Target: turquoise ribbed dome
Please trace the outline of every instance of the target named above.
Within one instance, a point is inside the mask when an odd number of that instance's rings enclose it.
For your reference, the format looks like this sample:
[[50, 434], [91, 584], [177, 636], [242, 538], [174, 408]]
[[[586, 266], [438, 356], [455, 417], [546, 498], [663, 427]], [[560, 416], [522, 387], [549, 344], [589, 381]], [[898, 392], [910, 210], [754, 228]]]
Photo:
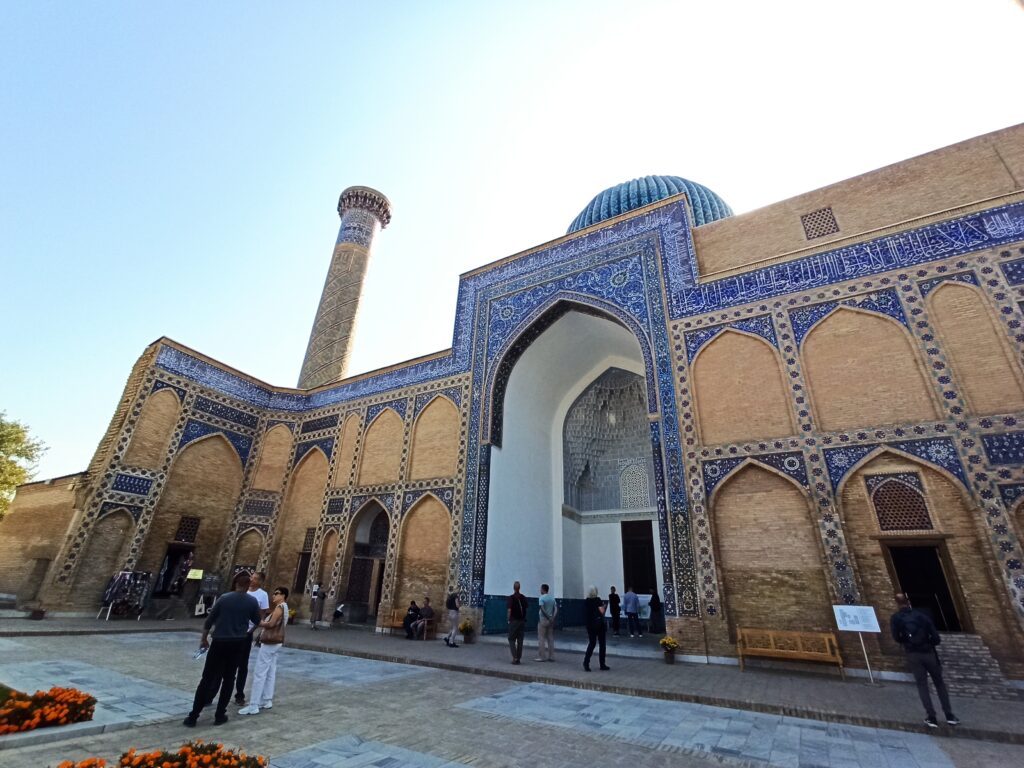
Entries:
[[578, 231], [597, 223], [659, 201], [685, 191], [692, 207], [695, 225], [700, 226], [732, 215], [732, 210], [718, 195], [706, 187], [677, 176], [646, 176], [610, 188], [597, 195], [583, 210], [570, 225], [567, 234]]

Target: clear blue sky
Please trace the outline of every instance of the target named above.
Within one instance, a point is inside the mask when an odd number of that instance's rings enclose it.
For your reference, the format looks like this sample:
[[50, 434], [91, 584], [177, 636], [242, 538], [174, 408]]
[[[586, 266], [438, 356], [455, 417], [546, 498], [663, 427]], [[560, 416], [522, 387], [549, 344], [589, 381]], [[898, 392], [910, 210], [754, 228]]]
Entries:
[[26, 423], [49, 447], [39, 478], [83, 470], [109, 421], [133, 362], [147, 344], [164, 334], [275, 385], [294, 385], [337, 230], [336, 201], [342, 188], [358, 183], [378, 188], [394, 203], [394, 223], [376, 241], [351, 371], [357, 373], [449, 346], [459, 273], [558, 236], [595, 193], [616, 183], [649, 173], [680, 174], [710, 187], [741, 212], [1023, 120], [1019, 71], [1024, 14], [1016, 0], [821, 2], [590, 2], [198, 3], [4, 3], [0, 12], [0, 251], [7, 322], [0, 340], [0, 409]]

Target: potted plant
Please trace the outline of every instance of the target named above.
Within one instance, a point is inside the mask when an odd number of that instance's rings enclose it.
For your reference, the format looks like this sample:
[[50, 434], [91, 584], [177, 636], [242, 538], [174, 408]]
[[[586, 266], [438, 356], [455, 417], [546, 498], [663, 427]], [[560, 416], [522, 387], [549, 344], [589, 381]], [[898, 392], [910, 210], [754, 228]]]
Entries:
[[659, 640], [659, 644], [664, 652], [665, 660], [666, 664], [675, 664], [675, 655], [679, 647], [679, 643], [674, 637], [667, 635]]
[[468, 644], [474, 641], [475, 628], [471, 621], [467, 617], [459, 623], [458, 628], [459, 632], [463, 635], [463, 642]]

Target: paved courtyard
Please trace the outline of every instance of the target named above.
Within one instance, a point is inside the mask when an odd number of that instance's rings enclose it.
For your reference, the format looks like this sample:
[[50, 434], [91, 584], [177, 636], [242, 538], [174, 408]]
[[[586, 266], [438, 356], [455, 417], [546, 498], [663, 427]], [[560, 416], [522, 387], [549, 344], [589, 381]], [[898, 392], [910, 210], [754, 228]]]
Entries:
[[[58, 684], [74, 684], [98, 697], [97, 720], [104, 732], [70, 731], [60, 741], [14, 746], [8, 737], [0, 737], [0, 763], [7, 768], [34, 768], [94, 755], [115, 759], [125, 748], [172, 748], [191, 738], [214, 740], [267, 756], [276, 768], [320, 768], [324, 766], [694, 766], [719, 765], [865, 768], [989, 767], [1024, 764], [1024, 747], [730, 708], [580, 688], [505, 677], [290, 648], [282, 652], [274, 709], [254, 717], [239, 717], [232, 706], [230, 723], [215, 728], [209, 708], [194, 731], [181, 726], [203, 663], [191, 660], [198, 635], [193, 631], [102, 635], [0, 637], [0, 681], [32, 690]], [[373, 637], [389, 648], [415, 647], [420, 653], [435, 652], [447, 660], [460, 653], [432, 644], [399, 642]], [[654, 677], [665, 668], [656, 661], [638, 660]], [[500, 646], [469, 648], [471, 654], [502, 654]], [[565, 653], [566, 667], [578, 660]], [[790, 676], [773, 673], [781, 683]]]

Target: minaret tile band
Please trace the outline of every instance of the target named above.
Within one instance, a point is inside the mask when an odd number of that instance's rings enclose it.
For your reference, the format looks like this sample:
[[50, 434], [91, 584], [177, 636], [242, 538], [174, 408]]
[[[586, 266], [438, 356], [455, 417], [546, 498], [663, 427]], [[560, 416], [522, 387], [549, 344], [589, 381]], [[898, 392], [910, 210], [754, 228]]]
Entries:
[[381, 193], [366, 187], [349, 187], [343, 191], [339, 199], [338, 210], [341, 221], [338, 237], [311, 333], [298, 384], [298, 388], [309, 389], [337, 381], [345, 377], [354, 336], [360, 298], [374, 236], [391, 221], [391, 204]]

